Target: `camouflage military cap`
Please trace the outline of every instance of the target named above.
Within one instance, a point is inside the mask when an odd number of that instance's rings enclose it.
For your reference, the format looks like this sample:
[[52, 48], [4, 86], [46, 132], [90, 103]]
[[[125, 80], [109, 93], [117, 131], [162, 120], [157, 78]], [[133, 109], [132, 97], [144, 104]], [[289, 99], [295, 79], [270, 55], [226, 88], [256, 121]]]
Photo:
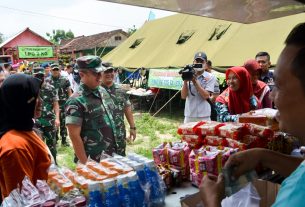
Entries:
[[44, 74], [44, 68], [42, 67], [36, 67], [32, 69], [32, 73], [33, 75]]
[[57, 64], [51, 64], [50, 68], [51, 66], [51, 70], [56, 69], [60, 70], [59, 69], [59, 65]]
[[102, 72], [107, 68], [103, 66], [102, 63], [101, 59], [97, 56], [81, 56], [83, 57], [79, 57], [76, 61], [78, 68], [81, 69], [90, 70], [97, 73], [100, 72]]

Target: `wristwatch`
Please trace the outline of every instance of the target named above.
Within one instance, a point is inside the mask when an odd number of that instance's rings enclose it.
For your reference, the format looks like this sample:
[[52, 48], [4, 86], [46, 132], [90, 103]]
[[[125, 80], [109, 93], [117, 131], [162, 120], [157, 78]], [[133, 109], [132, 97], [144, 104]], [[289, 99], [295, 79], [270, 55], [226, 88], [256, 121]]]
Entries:
[[136, 130], [136, 127], [130, 127], [131, 130]]

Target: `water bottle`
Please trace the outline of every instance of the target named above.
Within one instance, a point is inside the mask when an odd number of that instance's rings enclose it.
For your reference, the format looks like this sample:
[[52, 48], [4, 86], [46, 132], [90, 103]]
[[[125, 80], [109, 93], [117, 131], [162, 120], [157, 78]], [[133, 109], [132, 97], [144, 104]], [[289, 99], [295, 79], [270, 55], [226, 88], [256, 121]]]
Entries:
[[165, 187], [164, 189], [165, 184], [164, 183], [161, 179], [158, 173], [153, 160], [150, 160], [145, 162], [145, 168], [144, 168], [146, 176], [147, 179], [150, 184], [150, 194], [149, 199], [151, 203], [152, 206], [155, 207], [164, 206], [165, 196]]
[[132, 172], [128, 173], [128, 175], [129, 180], [128, 183], [130, 191], [134, 201], [134, 206], [137, 207], [147, 207], [148, 205], [145, 198], [145, 193], [140, 184], [137, 174], [134, 172]]
[[120, 205], [120, 203], [118, 197], [115, 181], [114, 179], [107, 179], [103, 181], [102, 182], [104, 189], [104, 206], [107, 207], [119, 207]]
[[100, 184], [96, 182], [91, 182], [88, 184], [89, 194], [89, 207], [104, 207], [102, 200], [102, 196], [100, 188]]
[[133, 201], [132, 194], [131, 196], [132, 191], [130, 191], [128, 184], [128, 179], [127, 175], [119, 175], [117, 178], [117, 182], [119, 198], [121, 205], [121, 207], [134, 207], [134, 203]]
[[142, 163], [134, 163], [132, 166], [133, 168], [136, 172], [139, 178], [140, 183], [143, 187], [144, 186], [147, 184], [147, 181], [144, 169], [144, 164]]

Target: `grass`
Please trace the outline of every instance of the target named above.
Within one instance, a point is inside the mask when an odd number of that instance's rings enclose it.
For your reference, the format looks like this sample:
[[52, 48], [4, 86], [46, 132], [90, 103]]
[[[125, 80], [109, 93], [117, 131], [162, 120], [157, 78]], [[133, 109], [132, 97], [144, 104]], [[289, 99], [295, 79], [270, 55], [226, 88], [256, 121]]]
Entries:
[[[152, 149], [157, 146], [164, 142], [177, 141], [181, 139], [177, 133], [177, 129], [179, 125], [183, 121], [183, 117], [181, 113], [169, 114], [159, 114], [156, 118], [147, 113], [134, 113], [134, 117], [137, 129], [137, 137], [135, 141], [131, 143], [127, 143], [126, 152], [134, 152], [142, 155], [148, 158], [152, 158]], [[75, 169], [75, 165], [73, 161], [74, 157], [74, 152], [72, 147], [62, 147], [60, 146], [56, 149], [58, 150], [57, 161], [60, 166], [65, 166], [71, 169]], [[127, 136], [129, 136], [129, 127], [125, 127], [127, 128]], [[125, 125], [128, 126], [128, 124]]]

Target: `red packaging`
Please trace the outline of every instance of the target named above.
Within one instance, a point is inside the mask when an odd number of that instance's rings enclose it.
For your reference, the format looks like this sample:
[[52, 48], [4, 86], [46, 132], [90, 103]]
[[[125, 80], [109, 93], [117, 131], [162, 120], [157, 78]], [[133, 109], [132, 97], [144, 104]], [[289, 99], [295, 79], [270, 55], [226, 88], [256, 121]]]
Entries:
[[168, 164], [169, 162], [167, 152], [167, 143], [164, 143], [154, 148], [153, 149], [153, 158], [156, 165], [162, 164], [165, 165], [163, 164]]
[[274, 136], [274, 131], [268, 127], [264, 126], [262, 126], [254, 124], [247, 124], [249, 128], [251, 135], [258, 136], [264, 138], [269, 138]]
[[274, 118], [277, 112], [277, 110], [269, 108], [263, 108], [265, 109], [260, 109], [248, 112], [249, 113], [245, 113], [240, 116], [238, 122], [241, 123], [251, 123], [263, 126], [268, 126], [272, 129], [274, 130], [278, 130], [279, 128], [278, 123], [275, 118]]
[[203, 121], [199, 122], [192, 122], [181, 124], [178, 128], [177, 133], [181, 135], [184, 134], [196, 134], [196, 131], [197, 127], [205, 123], [206, 122]]
[[247, 149], [247, 145], [246, 144], [239, 141], [233, 139], [227, 138], [228, 147], [240, 149], [238, 150], [245, 150]]
[[214, 175], [218, 175], [221, 171], [223, 166], [224, 166], [230, 155], [236, 151], [236, 150], [228, 148], [224, 148], [220, 151], [217, 147], [207, 146], [208, 147], [203, 147], [198, 150], [192, 150], [192, 151], [189, 158], [190, 166], [190, 172], [193, 173], [200, 174], [204, 174], [202, 175], [209, 173]]
[[192, 185], [197, 186], [195, 187], [199, 187], [204, 176], [203, 174], [191, 173], [190, 176], [191, 181]]
[[206, 136], [203, 141], [204, 145], [215, 146], [228, 146], [226, 139], [221, 137], [215, 136]]
[[201, 136], [197, 135], [182, 135], [182, 140], [188, 143], [190, 147], [195, 148], [200, 148], [202, 146], [203, 140]]
[[171, 165], [171, 166], [176, 168], [177, 169], [181, 170], [184, 179], [189, 179], [189, 160], [188, 158], [190, 153], [190, 149], [186, 143], [182, 142], [183, 143], [176, 142], [174, 144], [173, 142], [171, 148], [168, 148], [168, 154], [169, 162]]
[[212, 121], [209, 121], [204, 124], [197, 127], [196, 132], [199, 135], [206, 136], [210, 135], [212, 136], [219, 135], [219, 127], [226, 125], [225, 123], [221, 123]]
[[244, 124], [232, 123], [227, 123], [226, 125], [219, 127], [219, 132], [221, 137], [230, 138], [236, 140], [241, 140], [243, 136], [247, 135], [249, 134], [249, 130], [248, 125]]

